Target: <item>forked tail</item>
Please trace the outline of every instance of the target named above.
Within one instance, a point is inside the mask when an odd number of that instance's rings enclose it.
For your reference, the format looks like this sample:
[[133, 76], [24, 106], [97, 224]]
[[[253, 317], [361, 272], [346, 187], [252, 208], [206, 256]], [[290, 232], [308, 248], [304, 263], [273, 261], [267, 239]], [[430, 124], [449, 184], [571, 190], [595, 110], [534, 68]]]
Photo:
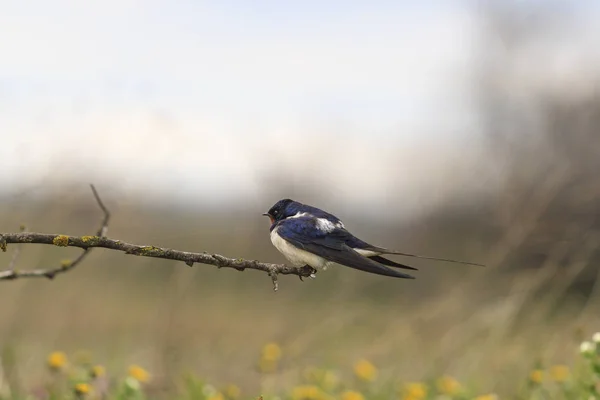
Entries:
[[451, 259], [441, 258], [426, 256], [417, 255], [408, 253], [400, 252], [396, 251], [386, 250], [386, 254], [391, 254], [417, 258], [441, 261], [456, 263], [458, 263], [468, 265], [480, 266], [485, 267], [485, 265], [483, 264]]

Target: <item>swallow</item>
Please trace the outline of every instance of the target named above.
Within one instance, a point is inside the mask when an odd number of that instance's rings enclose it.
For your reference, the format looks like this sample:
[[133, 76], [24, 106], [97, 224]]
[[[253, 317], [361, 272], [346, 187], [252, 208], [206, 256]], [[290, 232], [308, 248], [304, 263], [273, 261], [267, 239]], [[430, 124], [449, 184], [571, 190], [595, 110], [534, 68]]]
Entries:
[[412, 275], [398, 271], [397, 269], [418, 270], [416, 268], [387, 259], [382, 255], [397, 255], [472, 265], [484, 266], [482, 264], [410, 254], [372, 245], [358, 238], [348, 231], [342, 221], [337, 217], [318, 208], [289, 199], [281, 199], [262, 215], [270, 217], [270, 238], [272, 243], [292, 265], [299, 267], [312, 267], [315, 271], [327, 269], [331, 264], [335, 263], [370, 273], [405, 279], [415, 279]]

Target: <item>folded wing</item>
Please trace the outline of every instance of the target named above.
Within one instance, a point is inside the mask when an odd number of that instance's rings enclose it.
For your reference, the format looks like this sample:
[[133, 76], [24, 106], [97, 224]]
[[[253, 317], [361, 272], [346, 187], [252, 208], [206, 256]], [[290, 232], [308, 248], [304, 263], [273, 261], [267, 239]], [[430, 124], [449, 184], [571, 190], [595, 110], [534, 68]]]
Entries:
[[[387, 276], [408, 279], [414, 279], [413, 276], [394, 270], [379, 263], [372, 259], [362, 256], [345, 242], [353, 237], [349, 232], [342, 228], [327, 232], [320, 230], [317, 225], [317, 219], [311, 216], [304, 217], [294, 218], [281, 221], [278, 225], [277, 232], [282, 238], [297, 247], [322, 257], [330, 261], [356, 269], [371, 273]], [[393, 262], [389, 260], [385, 260], [388, 262]]]
[[403, 264], [398, 263], [388, 259], [381, 256], [371, 256], [367, 258], [369, 258], [372, 260], [385, 265], [403, 269], [415, 270], [419, 270], [417, 268]]

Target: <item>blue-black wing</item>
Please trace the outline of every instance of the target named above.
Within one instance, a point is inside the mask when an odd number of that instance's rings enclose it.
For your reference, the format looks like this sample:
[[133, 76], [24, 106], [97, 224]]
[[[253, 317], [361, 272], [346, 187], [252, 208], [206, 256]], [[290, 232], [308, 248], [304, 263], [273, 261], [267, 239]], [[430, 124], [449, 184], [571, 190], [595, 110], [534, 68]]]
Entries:
[[330, 261], [353, 268], [376, 274], [407, 279], [414, 279], [412, 275], [405, 274], [387, 267], [359, 254], [348, 244], [354, 236], [341, 227], [328, 232], [319, 229], [316, 218], [309, 216], [302, 217], [286, 219], [277, 224], [277, 233], [285, 240], [297, 247], [322, 257]]
[[368, 258], [381, 264], [398, 268], [405, 269], [414, 270], [418, 270], [417, 268], [403, 264], [395, 262], [386, 258], [376, 255], [378, 256], [369, 256]]

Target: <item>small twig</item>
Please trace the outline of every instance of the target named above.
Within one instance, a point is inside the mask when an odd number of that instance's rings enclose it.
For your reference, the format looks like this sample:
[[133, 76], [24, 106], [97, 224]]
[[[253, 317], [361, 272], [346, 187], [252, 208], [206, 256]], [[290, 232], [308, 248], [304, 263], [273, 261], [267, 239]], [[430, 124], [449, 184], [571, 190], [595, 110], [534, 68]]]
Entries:
[[97, 232], [96, 236], [105, 237], [108, 229], [108, 225], [110, 218], [110, 213], [109, 211], [102, 201], [94, 185], [90, 184], [91, 189], [99, 207], [100, 207], [104, 214], [104, 218], [103, 218], [101, 226]]
[[269, 276], [271, 277], [273, 285], [273, 289], [276, 293], [278, 290], [278, 285], [277, 272], [273, 271], [271, 272], [269, 272]]
[[82, 261], [93, 248], [103, 248], [120, 251], [132, 255], [181, 261], [191, 267], [195, 263], [213, 265], [219, 268], [231, 268], [241, 271], [252, 269], [266, 272], [272, 279], [274, 290], [278, 290], [277, 275], [296, 275], [300, 277], [314, 277], [315, 269], [308, 267], [297, 267], [280, 264], [263, 263], [255, 260], [236, 259], [228, 258], [218, 254], [198, 253], [182, 251], [152, 246], [147, 246], [127, 243], [106, 237], [110, 214], [100, 198], [94, 186], [90, 185], [97, 203], [104, 213], [102, 224], [96, 236], [74, 236], [28, 232], [10, 233], [0, 233], [0, 248], [5, 251], [7, 244], [44, 244], [65, 247], [76, 247], [84, 250], [75, 260], [63, 262], [59, 268], [26, 270], [22, 271], [11, 269], [0, 271], [0, 280], [12, 280], [20, 278], [29, 278], [40, 277], [52, 279], [58, 274], [72, 270]]
[[[13, 268], [9, 268], [5, 271], [0, 272], [0, 280], [13, 280], [22, 277], [38, 276], [53, 279], [57, 274], [64, 273], [73, 269], [84, 260], [91, 250], [91, 246], [87, 248], [84, 248], [83, 252], [74, 260], [68, 260], [62, 261], [60, 266], [52, 269], [28, 271], [17, 271]], [[97, 231], [97, 237], [104, 237], [107, 231], [110, 218], [110, 213], [99, 196], [96, 189], [92, 183], [90, 186], [95, 199], [98, 205], [103, 212], [103, 217], [100, 228]], [[3, 244], [10, 243], [4, 236], [5, 235], [1, 234]], [[19, 249], [18, 247], [15, 251], [16, 253]], [[20, 242], [24, 244], [28, 242]]]

